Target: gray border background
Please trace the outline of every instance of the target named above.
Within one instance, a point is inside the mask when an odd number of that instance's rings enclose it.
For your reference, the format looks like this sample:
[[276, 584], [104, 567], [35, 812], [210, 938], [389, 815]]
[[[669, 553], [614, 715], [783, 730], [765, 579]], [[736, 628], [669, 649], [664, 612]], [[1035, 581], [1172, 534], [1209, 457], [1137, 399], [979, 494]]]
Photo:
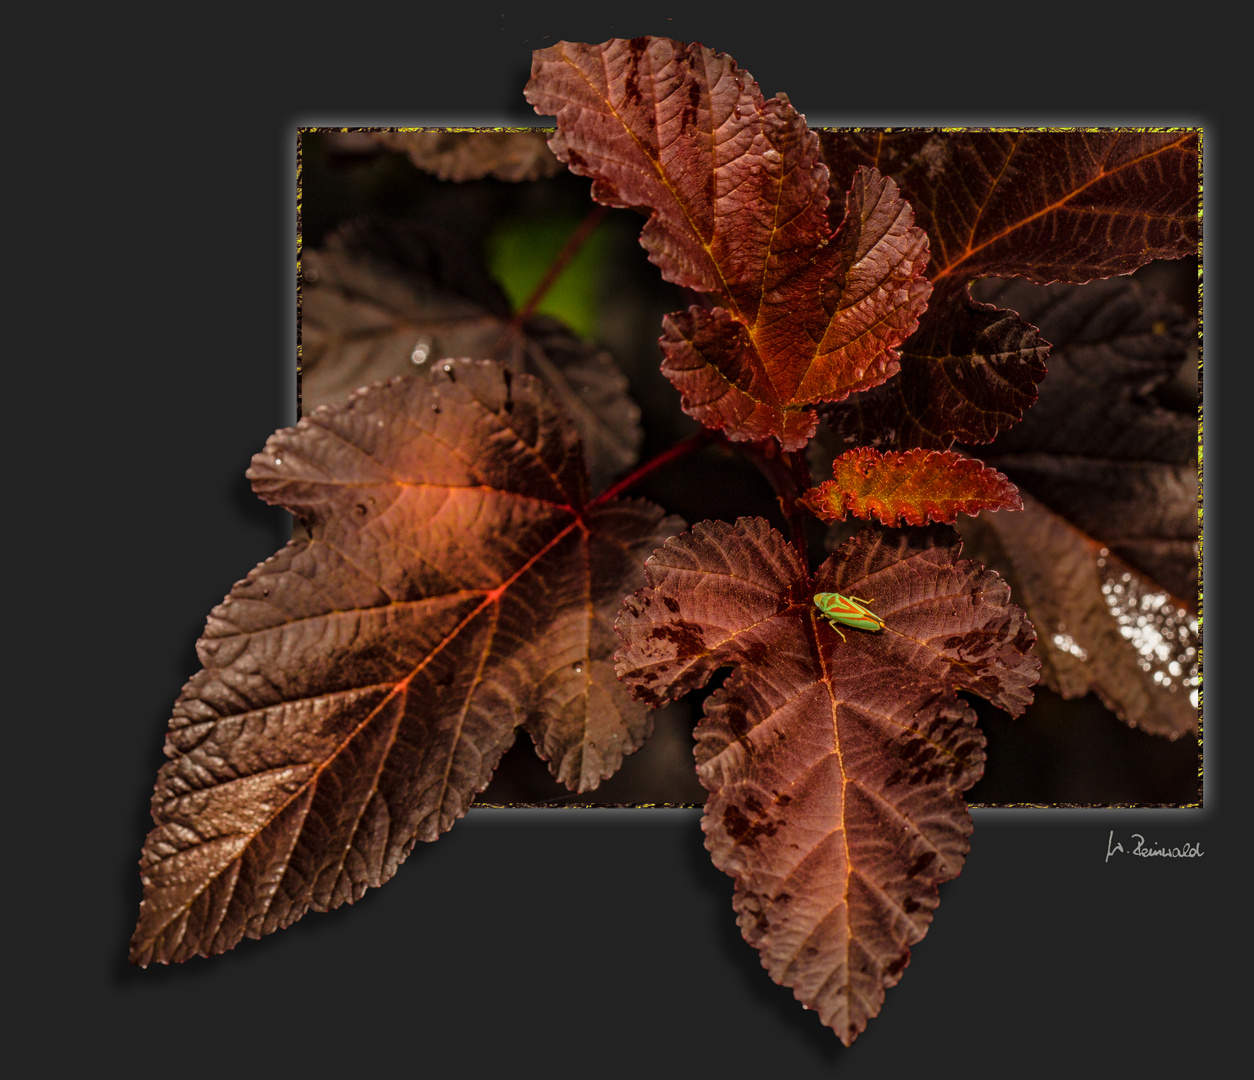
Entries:
[[[10, 708], [11, 970], [21, 988], [14, 1049], [42, 1071], [120, 1065], [133, 1075], [457, 1069], [468, 1076], [532, 1066], [595, 1076], [705, 1075], [880, 1076], [947, 1063], [975, 1074], [1032, 1076], [1115, 1067], [1148, 1076], [1200, 1073], [1220, 1043], [1225, 985], [1211, 987], [1245, 925], [1233, 911], [1243, 793], [1224, 786], [1224, 761], [1242, 760], [1245, 712], [1225, 692], [1225, 610], [1246, 600], [1225, 569], [1223, 501], [1224, 411], [1241, 399], [1225, 313], [1244, 226], [1225, 223], [1225, 178], [1244, 174], [1248, 155], [1224, 80], [1231, 69], [1191, 22], [1009, 9], [929, 17], [870, 9], [806, 17], [780, 8], [770, 26], [736, 15], [689, 17], [647, 2], [623, 16], [510, 10], [354, 8], [330, 18], [296, 8], [273, 28], [215, 12], [161, 43], [162, 26], [97, 15], [65, 32], [47, 70], [62, 73], [81, 112], [44, 114], [31, 141], [9, 140], [21, 192], [15, 313], [38, 356], [69, 360], [54, 389], [72, 400], [49, 411], [47, 364], [32, 366], [14, 399], [31, 418], [9, 521], [22, 526], [30, 565], [12, 576], [22, 659]], [[730, 881], [707, 862], [696, 811], [474, 811], [438, 843], [418, 849], [385, 889], [213, 960], [139, 972], [124, 961], [140, 895], [136, 865], [169, 707], [196, 665], [193, 645], [211, 605], [287, 538], [287, 517], [254, 499], [242, 474], [270, 431], [294, 420], [294, 129], [308, 124], [536, 124], [521, 95], [533, 47], [647, 33], [700, 41], [733, 55], [770, 94], [783, 89], [815, 125], [1203, 125], [1205, 174], [1207, 493], [1205, 648], [1206, 788], [1203, 811], [976, 811], [972, 854], [880, 1015], [849, 1051], [767, 977], [734, 926]], [[1201, 843], [1202, 859], [1104, 859], [1110, 831], [1127, 846], [1134, 832], [1158, 844]]]

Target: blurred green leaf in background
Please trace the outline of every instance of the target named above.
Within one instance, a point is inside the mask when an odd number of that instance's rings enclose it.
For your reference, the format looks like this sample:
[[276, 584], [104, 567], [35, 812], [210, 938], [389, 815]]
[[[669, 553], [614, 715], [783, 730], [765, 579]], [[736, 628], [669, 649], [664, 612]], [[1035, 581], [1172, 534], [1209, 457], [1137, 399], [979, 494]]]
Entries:
[[[512, 309], [517, 311], [525, 304], [581, 220], [580, 215], [552, 214], [536, 217], [510, 217], [503, 220], [489, 233], [486, 243], [486, 254], [489, 270], [508, 296]], [[599, 337], [597, 313], [602, 299], [602, 287], [610, 240], [605, 230], [597, 230], [571, 260], [537, 306], [535, 313], [549, 315], [560, 320], [587, 341]]]

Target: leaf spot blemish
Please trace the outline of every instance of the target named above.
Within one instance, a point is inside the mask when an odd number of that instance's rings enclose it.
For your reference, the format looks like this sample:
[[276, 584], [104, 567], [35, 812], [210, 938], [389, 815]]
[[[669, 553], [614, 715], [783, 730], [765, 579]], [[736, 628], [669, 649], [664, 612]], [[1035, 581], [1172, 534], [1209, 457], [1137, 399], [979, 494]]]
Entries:
[[648, 636], [652, 640], [664, 640], [669, 642], [675, 647], [675, 659], [691, 658], [704, 652], [704, 640], [701, 627], [685, 620], [675, 620], [677, 621], [652, 628]]

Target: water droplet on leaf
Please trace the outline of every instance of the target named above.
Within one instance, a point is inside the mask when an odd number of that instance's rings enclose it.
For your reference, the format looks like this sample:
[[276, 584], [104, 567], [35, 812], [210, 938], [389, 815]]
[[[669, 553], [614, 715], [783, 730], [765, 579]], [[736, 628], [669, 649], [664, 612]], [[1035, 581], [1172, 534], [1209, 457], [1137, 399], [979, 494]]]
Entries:
[[426, 362], [431, 352], [433, 344], [433, 339], [426, 335], [422, 335], [418, 339], [411, 353], [411, 362], [416, 365], [420, 366]]

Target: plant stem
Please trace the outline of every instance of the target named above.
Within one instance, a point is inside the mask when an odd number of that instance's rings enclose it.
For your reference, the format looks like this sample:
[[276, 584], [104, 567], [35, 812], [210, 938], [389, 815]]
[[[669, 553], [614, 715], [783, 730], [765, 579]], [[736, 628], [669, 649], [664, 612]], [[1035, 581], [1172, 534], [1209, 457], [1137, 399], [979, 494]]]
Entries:
[[808, 513], [797, 501], [800, 495], [812, 486], [808, 463], [803, 452], [786, 452], [781, 450], [776, 440], [772, 439], [746, 448], [744, 452], [769, 482], [776, 495], [782, 513], [789, 522], [792, 543], [801, 558], [803, 565], [809, 569], [806, 529]]
[[572, 233], [528, 298], [513, 316], [501, 335], [501, 340], [518, 331], [530, 316], [569, 263], [587, 241], [608, 212], [609, 207], [597, 204], [584, 218]]
[[809, 573], [810, 567], [808, 556], [806, 533], [806, 525], [809, 514], [796, 499], [812, 486], [808, 463], [803, 450], [782, 455], [789, 466], [794, 489], [788, 513], [792, 542], [799, 554], [803, 565]]
[[608, 502], [652, 474], [700, 448], [717, 437], [717, 431], [703, 427], [702, 430], [676, 443], [639, 466], [626, 476], [591, 500], [589, 508]]

